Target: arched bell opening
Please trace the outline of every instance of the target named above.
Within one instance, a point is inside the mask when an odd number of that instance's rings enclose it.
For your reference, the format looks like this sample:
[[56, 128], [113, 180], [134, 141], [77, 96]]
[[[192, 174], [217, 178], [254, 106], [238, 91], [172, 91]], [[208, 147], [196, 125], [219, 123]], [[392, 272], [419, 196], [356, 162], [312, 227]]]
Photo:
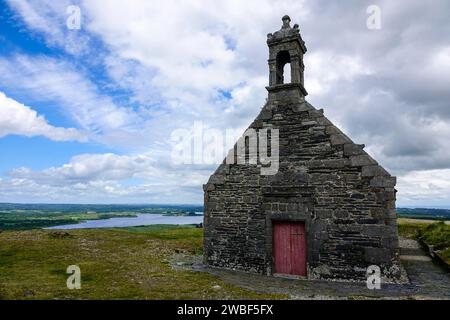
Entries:
[[290, 55], [288, 51], [281, 51], [277, 54], [276, 63], [276, 69], [277, 73], [276, 80], [276, 84], [280, 84], [289, 83], [291, 82], [291, 60]]

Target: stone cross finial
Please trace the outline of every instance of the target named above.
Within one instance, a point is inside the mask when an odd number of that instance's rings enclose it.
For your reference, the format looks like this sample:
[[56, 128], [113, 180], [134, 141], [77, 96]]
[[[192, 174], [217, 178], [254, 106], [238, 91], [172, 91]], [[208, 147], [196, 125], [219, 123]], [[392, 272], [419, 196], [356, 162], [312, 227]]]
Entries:
[[286, 15], [282, 17], [282, 23], [283, 21], [282, 29], [286, 29], [291, 28], [290, 25], [291, 20], [289, 16], [287, 15]]

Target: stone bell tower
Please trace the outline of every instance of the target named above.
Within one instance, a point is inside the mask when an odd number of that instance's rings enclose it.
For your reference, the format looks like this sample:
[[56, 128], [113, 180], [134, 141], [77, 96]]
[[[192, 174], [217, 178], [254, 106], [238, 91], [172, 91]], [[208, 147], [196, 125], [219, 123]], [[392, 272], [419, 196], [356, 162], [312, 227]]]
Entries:
[[[368, 268], [375, 266], [380, 269], [383, 281], [397, 281], [401, 278], [396, 211], [396, 178], [390, 175], [378, 162], [365, 152], [363, 144], [356, 144], [325, 116], [323, 109], [317, 109], [305, 100], [303, 56], [306, 52], [306, 46], [300, 35], [298, 25], [290, 26], [290, 18], [284, 15], [281, 29], [267, 36], [269, 51], [269, 74], [268, 99], [258, 115], [246, 132], [265, 132], [270, 127], [270, 151], [250, 146], [251, 139], [244, 134], [240, 141], [248, 141], [248, 148], [239, 148], [239, 141], [229, 153], [235, 155], [235, 151], [244, 149], [245, 157], [256, 154], [275, 155], [276, 170], [269, 174], [262, 173], [265, 163], [259, 160], [252, 162], [223, 162], [204, 186], [204, 263], [209, 266], [270, 275], [291, 275], [313, 279], [366, 280]], [[258, 146], [269, 146], [268, 141], [262, 143], [258, 134]], [[287, 65], [290, 65], [291, 82], [287, 80]], [[272, 142], [272, 137], [280, 137]]]
[[[283, 24], [281, 29], [272, 34], [271, 32], [267, 36], [267, 43], [269, 47], [269, 86], [265, 88], [269, 91], [269, 99], [276, 98], [281, 90], [285, 94], [300, 97], [306, 96], [307, 92], [304, 87], [304, 71], [303, 56], [307, 50], [305, 44], [300, 35], [297, 23], [291, 28], [290, 24], [291, 18], [286, 15], [282, 18]], [[285, 82], [284, 68], [286, 64], [290, 64], [290, 68], [291, 80], [289, 84]]]

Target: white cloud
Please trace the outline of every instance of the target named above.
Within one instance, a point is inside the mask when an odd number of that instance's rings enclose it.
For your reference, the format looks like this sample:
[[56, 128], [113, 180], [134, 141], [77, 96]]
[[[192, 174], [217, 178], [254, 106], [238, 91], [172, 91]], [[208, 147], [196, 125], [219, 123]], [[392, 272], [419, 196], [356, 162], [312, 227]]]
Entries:
[[[132, 0], [125, 7], [121, 1], [83, 1], [82, 6], [84, 11], [89, 18], [86, 29], [101, 38], [112, 53], [109, 57], [109, 66], [115, 66], [110, 72], [117, 83], [131, 89], [141, 101], [146, 101], [142, 94], [142, 83], [151, 88], [150, 99], [155, 91], [177, 114], [204, 117], [219, 118], [225, 107], [216, 101], [218, 90], [232, 91], [238, 87], [252, 87], [262, 75], [266, 80], [267, 58], [265, 41], [267, 32], [278, 29], [281, 23], [280, 18], [288, 10], [302, 16], [307, 14], [302, 1], [280, 1], [276, 3], [269, 1], [222, 1], [211, 5], [203, 1], [182, 2], [178, 1], [144, 1]], [[115, 70], [130, 66], [130, 62], [138, 63], [127, 74], [133, 77], [133, 81], [122, 81], [123, 77], [117, 77]], [[247, 109], [246, 117], [242, 120], [242, 110], [238, 110], [234, 115], [235, 120], [250, 121], [253, 114]], [[262, 105], [265, 93], [262, 87], [261, 94], [255, 107]]]
[[53, 46], [60, 46], [67, 52], [74, 55], [87, 54], [91, 49], [89, 36], [78, 30], [70, 30], [66, 25], [66, 21], [69, 16], [67, 13], [68, 6], [73, 5], [73, 1], [69, 0], [48, 1], [44, 0], [34, 0], [30, 1], [24, 0], [6, 0], [10, 6], [23, 20], [28, 29], [35, 33], [45, 35], [45, 39], [48, 45]]
[[[448, 1], [436, 0], [432, 6], [420, 1], [379, 1], [383, 21], [381, 30], [375, 32], [366, 28], [367, 4], [348, 2], [334, 4], [320, 0], [311, 2], [292, 0], [224, 1], [216, 2], [195, 0], [187, 2], [167, 0], [137, 1], [80, 1], [82, 16], [82, 31], [69, 32], [65, 25], [67, 1], [31, 0], [8, 1], [30, 29], [44, 36], [48, 45], [64, 49], [77, 61], [76, 65], [55, 58], [16, 56], [0, 59], [0, 84], [29, 94], [34, 98], [53, 100], [84, 129], [89, 130], [96, 141], [129, 153], [152, 153], [152, 165], [159, 174], [145, 175], [143, 171], [117, 170], [117, 174], [151, 177], [148, 181], [159, 181], [154, 187], [164, 193], [165, 188], [186, 180], [187, 174], [205, 176], [206, 169], [169, 167], [169, 135], [176, 128], [190, 128], [197, 119], [217, 129], [246, 127], [258, 112], [268, 94], [264, 88], [268, 81], [266, 34], [280, 28], [280, 16], [289, 13], [294, 23], [299, 23], [308, 51], [305, 57], [305, 87], [310, 93], [307, 99], [319, 108], [323, 107], [329, 117], [359, 143], [364, 143], [381, 163], [401, 176], [413, 170], [448, 169], [450, 153], [446, 145], [450, 137], [449, 49], [446, 37], [450, 31]], [[89, 74], [90, 66], [105, 68], [109, 87], [123, 89], [129, 95], [120, 102], [101, 91], [105, 78], [99, 85], [95, 73]], [[29, 172], [30, 176], [62, 176], [84, 161], [77, 159], [66, 168], [58, 167], [53, 171]], [[126, 196], [123, 190], [140, 194], [141, 190], [110, 184], [108, 188]], [[112, 175], [108, 167], [99, 166], [97, 184]], [[197, 195], [201, 194], [200, 179], [194, 178], [189, 180], [196, 185]], [[399, 196], [407, 189], [407, 182], [401, 184]], [[114, 161], [132, 163], [132, 159], [119, 158]], [[220, 96], [223, 90], [229, 97]]]
[[342, 54], [341, 53], [337, 54], [330, 50], [324, 50], [308, 53], [305, 57], [305, 63], [308, 67], [307, 74], [308, 93], [313, 96], [327, 95], [331, 89], [336, 88], [343, 81], [351, 81], [360, 77], [372, 74], [370, 66], [362, 62], [360, 57]]
[[84, 154], [73, 157], [70, 162], [59, 167], [53, 167], [36, 172], [26, 168], [20, 168], [13, 170], [10, 174], [11, 177], [19, 179], [26, 179], [28, 178], [40, 183], [56, 185], [62, 184], [84, 182], [103, 180], [120, 180], [134, 178], [142, 178], [154, 175], [154, 170], [153, 166], [154, 162], [151, 158], [142, 155], [132, 156], [108, 153], [106, 154]]
[[[29, 201], [86, 202], [135, 202], [142, 203], [153, 202], [160, 203], [164, 202], [177, 203], [199, 203], [203, 197], [198, 191], [198, 186], [206, 182], [209, 174], [209, 170], [193, 171], [185, 167], [177, 171], [169, 165], [159, 164], [151, 157], [147, 155], [120, 155], [108, 153], [106, 154], [85, 154], [73, 157], [70, 162], [58, 167], [53, 167], [38, 171], [23, 167], [12, 170], [7, 179], [0, 179], [0, 201], [13, 201], [19, 199], [25, 195]], [[177, 195], [176, 200], [173, 195]]]
[[[115, 104], [112, 98], [99, 92], [99, 88], [80, 70], [67, 62], [42, 56], [33, 57], [21, 55], [16, 55], [6, 58], [0, 56], [0, 84], [11, 91], [27, 96], [31, 96], [36, 101], [56, 103], [63, 113], [72, 118], [83, 129], [90, 132], [94, 140], [106, 143], [109, 139], [114, 140], [119, 144], [125, 140], [134, 133], [128, 127], [138, 124], [142, 120], [133, 110]], [[121, 139], [116, 138], [121, 135]]]
[[[218, 118], [224, 106], [215, 104], [218, 89], [225, 90], [232, 90], [237, 87], [251, 86], [254, 78], [259, 78], [266, 73], [266, 32], [276, 30], [281, 25], [280, 17], [288, 11], [295, 12], [302, 17], [308, 13], [302, 1], [248, 1], [244, 2], [235, 0], [216, 3], [212, 6], [202, 1], [181, 2], [177, 1], [145, 1], [133, 0], [125, 5], [122, 1], [82, 1], [80, 5], [83, 19], [82, 31], [68, 34], [84, 38], [88, 35], [101, 39], [109, 50], [98, 55], [94, 52], [88, 56], [102, 60], [116, 84], [132, 91], [136, 100], [142, 104], [154, 103], [162, 98], [166, 108], [177, 114], [201, 117], [211, 115]], [[65, 40], [61, 41], [61, 34], [66, 35], [64, 6], [68, 1], [55, 5], [53, 1], [36, 0], [34, 1], [20, 1], [13, 7], [31, 29], [42, 32], [49, 42], [64, 48]], [[240, 109], [235, 118], [237, 121], [243, 117]], [[265, 98], [261, 95], [258, 105], [262, 104]], [[246, 120], [250, 120], [254, 113], [247, 114]], [[49, 32], [55, 29], [60, 31]]]
[[82, 142], [87, 142], [87, 135], [73, 128], [69, 128], [55, 127], [49, 124], [45, 118], [29, 107], [22, 104], [8, 97], [2, 92], [0, 92], [0, 138], [9, 135], [21, 135], [29, 137], [38, 136], [44, 136], [55, 141], [67, 141], [74, 140]]
[[426, 205], [430, 203], [445, 205], [448, 205], [448, 196], [450, 193], [450, 169], [444, 169], [440, 170], [412, 171], [399, 178], [397, 187], [401, 192], [398, 200], [404, 205], [412, 205], [417, 204]]

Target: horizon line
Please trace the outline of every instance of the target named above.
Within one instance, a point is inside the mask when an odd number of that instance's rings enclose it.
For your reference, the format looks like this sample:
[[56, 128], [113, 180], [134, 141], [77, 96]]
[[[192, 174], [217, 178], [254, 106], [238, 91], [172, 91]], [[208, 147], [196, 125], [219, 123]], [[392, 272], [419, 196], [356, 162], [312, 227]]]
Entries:
[[[168, 203], [80, 203], [58, 202], [53, 202], [55, 203], [49, 202], [1, 202], [0, 200], [0, 205], [10, 204], [15, 205], [73, 205], [86, 206], [93, 205], [91, 206], [97, 205], [101, 205], [108, 206], [106, 205], [115, 206], [159, 206], [195, 206], [204, 207], [204, 205], [200, 203], [182, 203], [178, 204]], [[400, 205], [395, 207], [398, 209], [405, 208], [414, 209], [445, 209], [450, 210], [450, 205]]]
[[149, 206], [152, 205], [163, 205], [168, 206], [166, 205], [179, 206], [203, 206], [203, 204], [182, 203], [178, 204], [162, 203], [79, 203], [57, 202], [53, 202], [55, 203], [49, 202], [1, 202], [0, 200], [0, 205], [7, 204], [25, 204], [23, 205], [30, 204], [51, 205], [131, 205]]

